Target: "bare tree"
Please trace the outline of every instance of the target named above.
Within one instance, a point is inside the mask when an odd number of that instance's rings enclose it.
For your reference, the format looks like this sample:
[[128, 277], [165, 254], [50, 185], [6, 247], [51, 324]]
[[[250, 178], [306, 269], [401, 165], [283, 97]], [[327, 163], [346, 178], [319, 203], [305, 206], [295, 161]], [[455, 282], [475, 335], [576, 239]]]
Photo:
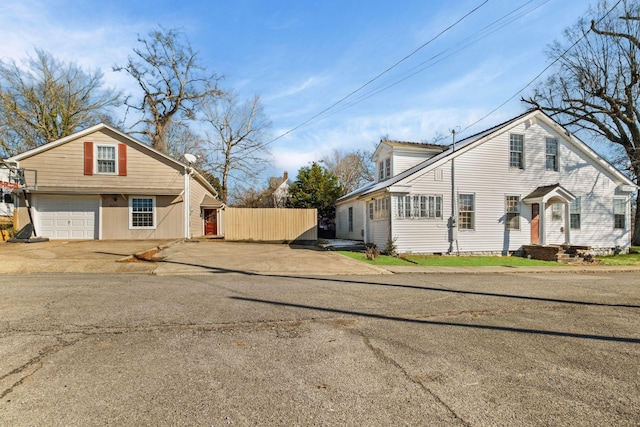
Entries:
[[332, 153], [324, 157], [321, 161], [327, 170], [337, 177], [342, 189], [342, 195], [352, 192], [366, 183], [374, 180], [374, 166], [371, 160], [371, 153], [363, 150], [356, 150], [346, 153], [334, 149]]
[[[565, 43], [556, 42], [550, 48], [549, 57], [557, 62], [556, 72], [545, 82], [537, 86], [532, 96], [523, 101], [550, 114], [560, 123], [578, 131], [585, 131], [599, 139], [608, 141], [623, 149], [626, 155], [626, 170], [637, 184], [640, 176], [640, 111], [639, 107], [640, 85], [640, 4], [635, 1], [622, 0], [615, 9], [605, 0], [601, 0], [595, 8], [589, 10], [588, 15], [564, 33]], [[633, 244], [640, 244], [640, 210], [636, 209], [634, 224]]]
[[135, 128], [138, 124], [143, 126], [143, 132], [153, 147], [161, 151], [166, 152], [168, 134], [171, 124], [180, 119], [195, 119], [195, 109], [204, 99], [217, 96], [220, 92], [217, 88], [218, 76], [214, 73], [208, 74], [206, 68], [199, 63], [197, 53], [192, 48], [183, 32], [173, 29], [161, 29], [150, 32], [147, 38], [138, 37], [138, 42], [143, 46], [134, 49], [135, 57], [129, 57], [126, 66], [113, 66], [114, 71], [124, 71], [134, 78], [142, 90], [143, 97], [140, 103], [129, 98], [125, 102], [128, 107], [141, 113], [143, 117], [131, 127]]
[[43, 50], [35, 49], [35, 56], [28, 58], [21, 67], [14, 61], [0, 62], [0, 146], [5, 155], [13, 155], [21, 151], [27, 150], [72, 134], [82, 128], [87, 127], [108, 119], [108, 107], [120, 105], [120, 94], [114, 90], [102, 89], [103, 75], [100, 71], [87, 73], [74, 63], [66, 63], [58, 60]]
[[210, 98], [203, 111], [204, 115], [204, 121], [213, 129], [208, 137], [211, 148], [209, 156], [212, 169], [220, 172], [222, 189], [221, 200], [226, 204], [229, 191], [230, 181], [232, 177], [245, 182], [255, 179], [262, 171], [268, 160], [269, 153], [266, 141], [270, 124], [263, 111], [262, 105], [258, 96], [241, 102], [235, 93], [230, 91], [225, 93], [220, 97]]

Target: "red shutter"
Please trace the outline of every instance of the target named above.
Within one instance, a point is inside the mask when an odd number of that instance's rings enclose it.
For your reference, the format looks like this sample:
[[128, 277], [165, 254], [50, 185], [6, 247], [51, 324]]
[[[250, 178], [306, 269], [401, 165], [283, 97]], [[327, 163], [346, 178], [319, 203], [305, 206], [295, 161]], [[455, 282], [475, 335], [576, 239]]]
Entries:
[[93, 156], [93, 142], [84, 142], [84, 175], [93, 175], [93, 169], [94, 165]]
[[118, 175], [121, 176], [127, 176], [127, 145], [125, 144], [119, 144], [118, 147]]

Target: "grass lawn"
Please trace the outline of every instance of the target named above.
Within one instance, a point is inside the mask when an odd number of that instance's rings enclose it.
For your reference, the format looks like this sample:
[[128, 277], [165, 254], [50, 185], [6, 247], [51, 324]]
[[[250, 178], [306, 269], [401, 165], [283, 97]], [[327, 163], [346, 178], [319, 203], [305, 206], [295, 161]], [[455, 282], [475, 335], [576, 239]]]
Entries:
[[341, 254], [347, 256], [356, 260], [365, 262], [372, 265], [412, 265], [412, 263], [406, 261], [399, 258], [382, 255], [373, 260], [367, 260], [364, 253], [348, 251], [337, 251]]
[[374, 260], [366, 260], [364, 253], [341, 251], [339, 253], [360, 261], [366, 262], [373, 265], [406, 265], [435, 266], [447, 266], [451, 267], [462, 266], [545, 266], [560, 267], [564, 266], [555, 262], [540, 261], [517, 257], [481, 256], [445, 256], [431, 255], [427, 256], [413, 255], [404, 256], [413, 262], [409, 262], [398, 258], [382, 255]]
[[640, 247], [631, 247], [629, 254], [624, 254], [605, 256], [597, 257], [597, 260], [600, 265], [623, 266], [624, 265], [640, 265]]

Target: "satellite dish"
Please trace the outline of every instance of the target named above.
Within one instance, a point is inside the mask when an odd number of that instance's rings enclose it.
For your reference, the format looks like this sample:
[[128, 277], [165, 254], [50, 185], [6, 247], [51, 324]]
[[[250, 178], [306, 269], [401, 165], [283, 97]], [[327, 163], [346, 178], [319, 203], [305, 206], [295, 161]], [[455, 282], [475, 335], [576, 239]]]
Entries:
[[185, 160], [190, 164], [193, 164], [197, 160], [196, 156], [193, 155], [189, 153], [184, 154], [184, 156]]

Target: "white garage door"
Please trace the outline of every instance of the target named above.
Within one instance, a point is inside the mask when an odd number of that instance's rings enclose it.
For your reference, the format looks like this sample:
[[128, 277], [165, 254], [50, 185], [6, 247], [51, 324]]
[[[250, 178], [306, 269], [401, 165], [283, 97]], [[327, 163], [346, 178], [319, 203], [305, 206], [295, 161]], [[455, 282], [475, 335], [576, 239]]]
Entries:
[[38, 235], [54, 239], [98, 239], [97, 224], [99, 204], [99, 199], [96, 197], [80, 196], [45, 196], [39, 195], [34, 205], [36, 209], [38, 217], [36, 223]]

